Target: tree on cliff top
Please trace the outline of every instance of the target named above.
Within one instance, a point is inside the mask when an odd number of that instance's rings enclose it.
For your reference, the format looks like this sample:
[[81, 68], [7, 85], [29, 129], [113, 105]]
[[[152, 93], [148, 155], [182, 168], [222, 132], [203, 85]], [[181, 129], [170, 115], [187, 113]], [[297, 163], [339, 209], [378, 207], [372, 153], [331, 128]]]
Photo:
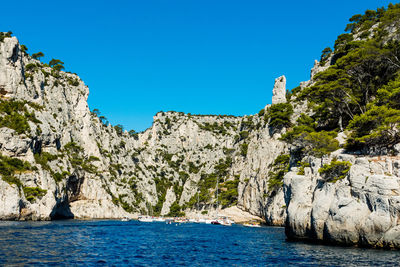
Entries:
[[58, 71], [59, 71], [65, 68], [63, 65], [64, 65], [64, 62], [60, 61], [62, 60], [57, 59], [53, 59], [49, 62], [49, 66]]
[[44, 53], [40, 52], [32, 54], [32, 58], [36, 59], [37, 60], [38, 60], [43, 57], [44, 57]]

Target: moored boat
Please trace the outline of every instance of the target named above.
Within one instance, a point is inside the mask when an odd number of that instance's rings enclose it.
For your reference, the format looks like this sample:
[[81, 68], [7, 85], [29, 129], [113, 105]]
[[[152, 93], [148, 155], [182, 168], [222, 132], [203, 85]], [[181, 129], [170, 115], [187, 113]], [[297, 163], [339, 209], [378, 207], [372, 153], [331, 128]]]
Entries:
[[153, 218], [148, 216], [139, 216], [138, 219], [140, 222], [153, 222]]
[[211, 224], [218, 225], [231, 226], [234, 222], [228, 218], [224, 216], [222, 216], [218, 217], [218, 218], [211, 221]]
[[161, 217], [154, 217], [153, 220], [155, 222], [164, 222], [167, 220], [165, 218]]

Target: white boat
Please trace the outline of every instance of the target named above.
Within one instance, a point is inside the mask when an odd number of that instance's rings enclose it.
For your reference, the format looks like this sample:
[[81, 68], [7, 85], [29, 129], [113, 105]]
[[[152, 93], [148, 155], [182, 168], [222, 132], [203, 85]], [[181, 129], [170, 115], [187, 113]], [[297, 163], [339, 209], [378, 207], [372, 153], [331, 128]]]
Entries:
[[262, 227], [260, 225], [252, 224], [250, 224], [244, 223], [243, 226], [248, 227], [256, 227], [257, 228]]
[[140, 222], [153, 222], [153, 218], [146, 216], [139, 216], [138, 219]]
[[205, 222], [206, 224], [210, 224], [215, 220], [211, 219], [205, 219]]
[[234, 223], [236, 222], [228, 218], [226, 219], [227, 221], [228, 222], [232, 224], [236, 224]]
[[131, 220], [127, 217], [125, 217], [120, 220], [125, 222]]
[[219, 220], [221, 225], [227, 226], [231, 226], [233, 224], [229, 221], [223, 220]]
[[158, 222], [165, 222], [165, 218], [161, 217], [155, 217], [153, 220], [153, 221]]

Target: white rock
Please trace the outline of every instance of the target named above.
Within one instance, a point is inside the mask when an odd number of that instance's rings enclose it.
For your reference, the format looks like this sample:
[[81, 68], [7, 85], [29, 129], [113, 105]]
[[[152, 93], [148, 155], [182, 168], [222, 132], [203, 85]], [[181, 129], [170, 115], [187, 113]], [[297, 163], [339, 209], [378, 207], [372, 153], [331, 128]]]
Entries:
[[275, 79], [275, 83], [273, 89], [272, 104], [286, 103], [286, 77], [283, 75], [279, 77]]

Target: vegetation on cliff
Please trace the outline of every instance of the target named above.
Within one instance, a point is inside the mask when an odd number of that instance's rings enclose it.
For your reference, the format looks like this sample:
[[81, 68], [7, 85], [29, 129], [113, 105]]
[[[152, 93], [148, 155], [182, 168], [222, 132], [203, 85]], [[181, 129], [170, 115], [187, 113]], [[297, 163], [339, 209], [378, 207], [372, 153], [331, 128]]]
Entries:
[[[400, 23], [400, 4], [391, 5], [386, 9], [380, 7], [377, 11], [367, 10], [364, 15], [356, 15], [349, 19], [351, 23], [345, 28], [348, 33], [340, 35], [335, 42], [334, 50], [325, 49], [321, 58], [326, 61], [330, 60], [331, 66], [314, 77], [314, 84], [297, 92], [295, 101], [307, 101], [310, 116], [303, 115], [284, 137], [287, 141], [305, 145], [312, 134], [319, 140], [333, 139], [339, 131], [347, 130], [350, 134], [345, 147], [350, 151], [355, 151], [383, 153], [390, 153], [394, 145], [400, 141], [399, 126], [400, 119], [399, 92], [400, 74], [400, 46], [398, 33], [393, 31]], [[333, 150], [328, 147], [335, 147], [335, 143], [325, 142], [325, 146], [316, 157]], [[323, 135], [318, 137], [316, 133]]]
[[325, 180], [325, 181], [334, 183], [337, 181], [342, 179], [346, 177], [347, 173], [350, 171], [351, 163], [347, 161], [339, 161], [335, 159], [333, 160], [332, 160], [330, 164], [326, 164], [318, 170], [321, 175]]
[[17, 175], [17, 174], [30, 171], [35, 170], [35, 166], [34, 168], [29, 162], [21, 160], [16, 158], [12, 158], [7, 156], [0, 155], [0, 174], [2, 177], [2, 179], [10, 184], [14, 184], [21, 188], [22, 184]]
[[[394, 146], [400, 142], [400, 30], [400, 4], [391, 4], [386, 8], [380, 8], [376, 10], [368, 10], [362, 15], [357, 14], [351, 17], [344, 34], [339, 35], [336, 40], [333, 49], [328, 47], [323, 50], [319, 66], [325, 66], [325, 69], [315, 74], [308, 86], [299, 86], [287, 94], [287, 102], [273, 105], [266, 110], [265, 115], [263, 109], [259, 114], [263, 115], [275, 132], [284, 128], [281, 139], [291, 145], [290, 155], [282, 155], [276, 158], [269, 174], [268, 187], [270, 191], [281, 186], [283, 177], [292, 165], [299, 167], [299, 174], [304, 175], [304, 168], [309, 167], [308, 161], [303, 161], [304, 157], [309, 156], [323, 158], [340, 148], [338, 134], [341, 133], [342, 146], [348, 153], [369, 154], [387, 154], [398, 153]], [[333, 182], [344, 178], [350, 167], [350, 163], [333, 160], [330, 164], [325, 164], [320, 170], [320, 174], [326, 181]], [[306, 110], [294, 122], [293, 115], [293, 106], [307, 104]]]

